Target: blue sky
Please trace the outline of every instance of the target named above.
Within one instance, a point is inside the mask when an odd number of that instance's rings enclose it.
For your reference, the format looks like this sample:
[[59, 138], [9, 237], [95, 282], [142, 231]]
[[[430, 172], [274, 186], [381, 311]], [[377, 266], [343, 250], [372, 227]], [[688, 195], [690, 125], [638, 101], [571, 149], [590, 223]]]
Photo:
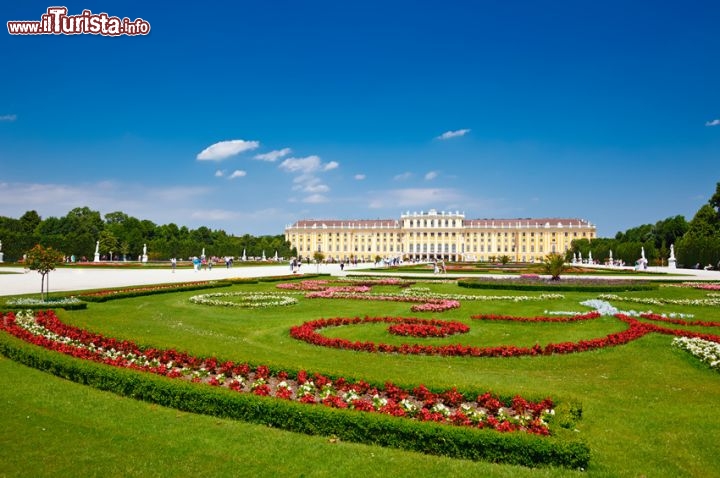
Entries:
[[404, 211], [461, 210], [470, 218], [578, 217], [595, 223], [601, 236], [680, 214], [689, 219], [713, 193], [720, 178], [720, 3], [713, 1], [522, 1], [263, 1], [173, 2], [172, 10], [154, 2], [122, 1], [64, 2], [70, 15], [83, 10], [150, 22], [148, 36], [52, 35], [9, 35], [6, 21], [39, 19], [53, 3], [30, 1], [0, 6], [3, 30], [0, 36], [0, 215], [16, 217], [33, 208], [43, 217], [64, 215], [74, 207], [86, 206], [104, 213], [120, 210], [138, 218], [193, 227], [204, 225], [236, 234], [280, 234], [288, 223], [307, 218], [348, 219], [397, 218]]

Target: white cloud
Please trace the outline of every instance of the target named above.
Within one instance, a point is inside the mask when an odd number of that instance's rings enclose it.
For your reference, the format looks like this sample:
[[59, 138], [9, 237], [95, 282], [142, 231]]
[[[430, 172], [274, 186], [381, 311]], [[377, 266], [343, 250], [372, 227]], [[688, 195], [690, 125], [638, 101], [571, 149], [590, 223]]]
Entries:
[[435, 171], [431, 171], [425, 174], [425, 180], [429, 181], [435, 179], [438, 175], [439, 174]]
[[373, 198], [369, 204], [369, 207], [374, 209], [392, 207], [420, 207], [424, 206], [437, 207], [439, 203], [461, 202], [462, 196], [459, 192], [453, 189], [433, 188], [407, 188], [405, 189], [399, 189], [383, 191], [374, 191], [369, 194]]
[[328, 201], [327, 197], [320, 194], [330, 192], [330, 187], [322, 182], [315, 174], [332, 170], [339, 167], [339, 163], [332, 161], [323, 164], [320, 157], [315, 155], [299, 158], [292, 157], [284, 160], [279, 166], [280, 169], [290, 173], [299, 173], [293, 180], [294, 185], [292, 191], [299, 191], [310, 194], [301, 201], [308, 203], [320, 203]]
[[257, 141], [232, 140], [228, 141], [222, 141], [209, 146], [196, 156], [198, 160], [211, 160], [220, 161], [248, 150], [252, 150], [258, 148], [261, 144]]
[[366, 175], [364, 174], [356, 174], [354, 177], [354, 179], [359, 181], [362, 180], [366, 179]]
[[244, 171], [240, 170], [235, 170], [229, 177], [228, 179], [233, 179], [241, 177], [244, 177], [248, 174]]
[[458, 130], [452, 131], [447, 131], [442, 134], [435, 139], [444, 140], [445, 140], [457, 137], [461, 137], [470, 132], [470, 129], [462, 129]]
[[294, 172], [311, 173], [318, 170], [321, 164], [320, 156], [312, 155], [307, 157], [299, 158], [292, 157], [285, 160], [278, 166], [287, 172]]
[[411, 178], [414, 175], [410, 172], [404, 172], [406, 173], [399, 174], [395, 176], [394, 177], [393, 179], [397, 181], [403, 181]]
[[720, 119], [714, 119], [714, 120], [706, 122], [706, 126], [720, 126]]
[[6, 114], [1, 116], [0, 117], [0, 121], [11, 122], [12, 122], [16, 121], [17, 117], [17, 115], [15, 114]]
[[302, 202], [307, 203], [316, 204], [328, 202], [328, 198], [320, 194], [313, 194], [303, 199]]
[[217, 170], [215, 173], [215, 177], [223, 177], [225, 173], [224, 172], [223, 170]]
[[293, 151], [289, 148], [282, 148], [284, 149], [269, 151], [271, 152], [256, 155], [253, 159], [271, 162], [273, 162], [291, 153]]

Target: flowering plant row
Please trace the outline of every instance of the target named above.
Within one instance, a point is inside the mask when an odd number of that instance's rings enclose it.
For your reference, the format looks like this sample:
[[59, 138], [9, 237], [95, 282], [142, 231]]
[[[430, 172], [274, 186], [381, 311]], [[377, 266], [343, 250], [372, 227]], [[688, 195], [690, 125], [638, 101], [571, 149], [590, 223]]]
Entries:
[[362, 294], [351, 292], [336, 291], [331, 288], [326, 290], [308, 293], [305, 297], [310, 298], [363, 300], [374, 301], [408, 302], [422, 304], [412, 307], [412, 311], [425, 311], [440, 312], [460, 307], [460, 302], [456, 300], [437, 299], [406, 296], [399, 294]]
[[489, 392], [470, 400], [454, 388], [440, 393], [432, 393], [422, 384], [411, 391], [400, 388], [389, 382], [383, 387], [372, 387], [365, 381], [350, 382], [342, 378], [332, 380], [322, 375], [300, 371], [294, 380], [284, 371], [273, 373], [265, 366], [253, 367], [228, 361], [222, 363], [215, 358], [200, 358], [172, 350], [142, 349], [130, 341], [120, 341], [64, 324], [52, 311], [8, 313], [1, 317], [0, 328], [27, 342], [75, 357], [96, 362], [229, 389], [239, 392], [290, 400], [308, 404], [321, 404], [328, 407], [350, 409], [460, 426], [494, 429], [500, 431], [522, 431], [538, 435], [550, 435], [548, 420], [554, 415], [552, 399], [533, 403], [517, 395], [510, 403], [505, 403]]
[[720, 344], [711, 341], [703, 340], [698, 338], [678, 337], [673, 340], [672, 345], [690, 353], [705, 363], [706, 363], [713, 369], [720, 371]]
[[720, 283], [714, 283], [692, 282], [684, 282], [680, 284], [673, 284], [669, 286], [678, 287], [686, 287], [704, 290], [716, 291], [720, 291]]
[[598, 298], [606, 300], [630, 302], [657, 305], [680, 305], [703, 306], [720, 306], [720, 298], [698, 299], [671, 299], [651, 298], [629, 297], [623, 297], [613, 294], [601, 294]]
[[32, 298], [16, 298], [5, 300], [5, 306], [9, 307], [32, 308], [53, 308], [76, 309], [86, 308], [87, 304], [74, 296], [70, 297], [54, 298], [43, 300]]
[[420, 298], [457, 300], [478, 301], [510, 301], [515, 302], [553, 300], [564, 299], [564, 295], [555, 293], [541, 294], [537, 296], [516, 295], [518, 296], [508, 295], [501, 296], [499, 295], [483, 295], [461, 294], [430, 293], [428, 288], [411, 288], [403, 291], [401, 295]]
[[586, 313], [578, 314], [567, 317], [550, 317], [546, 316], [526, 317], [522, 317], [493, 314], [483, 314], [470, 316], [472, 319], [479, 320], [485, 320], [527, 322], [570, 322], [595, 319], [601, 317], [600, 313], [596, 311]]
[[[315, 345], [355, 351], [391, 353], [410, 355], [466, 356], [479, 357], [505, 357], [532, 356], [581, 352], [629, 343], [653, 332], [679, 336], [686, 335], [720, 343], [720, 336], [690, 332], [686, 330], [670, 329], [643, 322], [624, 314], [618, 314], [614, 317], [628, 324], [629, 328], [621, 332], [609, 334], [603, 337], [573, 342], [551, 343], [544, 346], [537, 344], [531, 347], [520, 347], [512, 345], [489, 347], [479, 347], [459, 344], [441, 345], [404, 344], [396, 345], [366, 341], [352, 341], [341, 338], [331, 338], [321, 335], [318, 331], [325, 328], [370, 323], [403, 323], [409, 319], [398, 317], [365, 317], [320, 319], [306, 322], [299, 326], [292, 327], [290, 333], [293, 338]], [[486, 318], [486, 316], [473, 316], [479, 320], [508, 320], [527, 321], [524, 317], [492, 316], [501, 318]], [[585, 314], [580, 314], [576, 320], [589, 320], [601, 316], [596, 311]], [[544, 321], [552, 322], [563, 321], [567, 322], [569, 318], [546, 317]]]
[[720, 322], [712, 321], [690, 321], [668, 317], [664, 315], [657, 314], [651, 313], [641, 313], [640, 317], [645, 319], [675, 324], [675, 325], [692, 326], [715, 327], [720, 327]]
[[469, 332], [469, 327], [462, 323], [453, 321], [430, 320], [426, 321], [421, 319], [406, 319], [405, 322], [394, 324], [388, 327], [388, 331], [393, 335], [406, 336], [410, 336], [422, 338], [429, 337], [445, 337], [456, 334]]
[[[217, 293], [203, 294], [190, 297], [190, 301], [197, 304], [216, 306], [248, 308], [260, 308], [293, 305], [297, 303], [297, 299], [288, 295], [273, 294], [258, 292], [231, 292], [229, 293]], [[222, 298], [229, 298], [238, 296], [239, 300], [222, 300]]]
[[100, 302], [113, 299], [168, 292], [174, 292], [186, 290], [193, 290], [206, 288], [221, 287], [229, 285], [228, 283], [213, 281], [199, 281], [193, 282], [133, 287], [121, 289], [104, 290], [84, 293], [77, 296], [81, 299], [87, 301]]

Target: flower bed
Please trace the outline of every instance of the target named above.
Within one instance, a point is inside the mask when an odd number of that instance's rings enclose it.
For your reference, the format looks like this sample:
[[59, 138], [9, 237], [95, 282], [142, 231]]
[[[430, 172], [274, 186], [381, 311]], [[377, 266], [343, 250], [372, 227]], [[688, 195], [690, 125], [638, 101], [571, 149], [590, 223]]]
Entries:
[[523, 290], [527, 291], [534, 290], [546, 290], [584, 292], [611, 292], [656, 290], [660, 285], [650, 282], [640, 282], [624, 280], [563, 278], [559, 281], [555, 281], [543, 279], [528, 278], [506, 279], [481, 279], [472, 278], [458, 280], [457, 283], [460, 287], [486, 289]]
[[532, 402], [517, 396], [507, 405], [497, 397], [487, 392], [471, 400], [455, 389], [432, 393], [422, 385], [409, 392], [388, 382], [384, 387], [373, 387], [364, 381], [350, 382], [342, 378], [334, 380], [324, 376], [300, 371], [293, 380], [287, 372], [281, 371], [273, 373], [265, 366], [251, 367], [247, 364], [220, 361], [215, 358], [201, 358], [171, 350], [143, 349], [129, 341], [120, 341], [64, 324], [52, 311], [27, 312], [5, 314], [0, 322], [0, 328], [29, 343], [81, 359], [219, 387], [224, 387], [237, 392], [268, 396], [310, 404], [320, 404], [333, 408], [352, 409], [451, 425], [494, 429], [500, 431], [521, 431], [538, 435], [550, 435], [548, 421], [554, 413], [552, 400], [546, 399], [540, 402]]
[[586, 313], [578, 314], [568, 317], [550, 317], [546, 316], [526, 317], [509, 316], [505, 315], [489, 314], [483, 314], [471, 316], [471, 318], [475, 320], [504, 321], [529, 322], [570, 322], [595, 319], [601, 317], [600, 313], [596, 311]]
[[720, 371], [720, 344], [711, 341], [703, 340], [698, 338], [678, 337], [673, 340], [672, 345], [688, 352], [710, 366], [714, 370]]
[[[217, 293], [203, 294], [190, 297], [190, 301], [197, 304], [216, 306], [247, 308], [261, 308], [293, 305], [298, 303], [297, 299], [288, 295], [273, 294], [258, 292], [230, 292], [228, 293]], [[222, 300], [222, 298], [229, 298], [234, 296], [240, 299], [236, 301], [230, 300]]]
[[468, 333], [469, 327], [462, 323], [454, 321], [442, 321], [438, 320], [422, 321], [412, 321], [406, 318], [406, 321], [401, 323], [392, 325], [388, 327], [388, 332], [394, 335], [403, 336], [409, 336], [421, 338], [430, 337], [445, 337], [461, 333]]
[[226, 287], [231, 284], [221, 281], [199, 281], [195, 282], [172, 284], [166, 284], [147, 286], [134, 287], [121, 289], [114, 289], [83, 293], [77, 296], [83, 301], [98, 302], [104, 302], [109, 300], [134, 297], [164, 293], [195, 290], [220, 287]]
[[630, 297], [623, 297], [613, 294], [601, 294], [598, 298], [605, 300], [628, 302], [655, 305], [675, 305], [698, 306], [720, 306], [720, 298], [696, 299], [670, 299], [652, 298]]
[[87, 304], [75, 297], [65, 297], [61, 298], [55, 298], [42, 300], [31, 298], [19, 298], [9, 299], [5, 301], [5, 306], [9, 308], [36, 309], [61, 308], [67, 310], [77, 310], [87, 308]]

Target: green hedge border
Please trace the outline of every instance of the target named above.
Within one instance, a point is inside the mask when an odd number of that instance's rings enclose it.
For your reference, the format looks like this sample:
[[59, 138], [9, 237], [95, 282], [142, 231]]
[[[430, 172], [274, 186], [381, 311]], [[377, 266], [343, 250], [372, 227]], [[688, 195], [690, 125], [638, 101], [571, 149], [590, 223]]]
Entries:
[[456, 458], [520, 465], [529, 467], [550, 466], [585, 469], [590, 461], [590, 449], [582, 441], [571, 441], [556, 437], [540, 437], [524, 433], [505, 433], [406, 420], [389, 416], [303, 404], [295, 402], [234, 392], [226, 389], [197, 384], [81, 360], [26, 343], [5, 333], [0, 333], [0, 353], [17, 362], [81, 384], [120, 395], [184, 411], [244, 421], [309, 435], [334, 436], [344, 441], [376, 445]]
[[506, 290], [529, 291], [542, 291], [551, 292], [555, 291], [568, 292], [615, 292], [638, 291], [649, 291], [659, 289], [659, 284], [653, 283], [646, 283], [640, 284], [636, 283], [620, 284], [600, 284], [596, 285], [584, 284], [561, 283], [555, 284], [541, 284], [521, 283], [505, 281], [492, 281], [473, 279], [459, 279], [457, 282], [459, 287], [482, 289]]
[[[133, 286], [139, 289], [135, 291], [122, 292], [101, 296], [97, 296], [85, 295], [89, 293], [87, 292], [75, 295], [75, 297], [83, 301], [99, 303], [117, 299], [131, 298], [152, 295], [177, 292], [182, 292], [214, 288], [227, 287], [233, 284], [229, 281], [219, 280], [204, 284], [200, 284], [167, 288], [152, 290], [144, 290], [154, 285], [142, 286]], [[111, 291], [115, 289], [101, 289], [95, 292], [106, 290]], [[164, 286], [173, 284], [157, 284], [157, 286]], [[120, 289], [127, 289], [127, 287]]]

